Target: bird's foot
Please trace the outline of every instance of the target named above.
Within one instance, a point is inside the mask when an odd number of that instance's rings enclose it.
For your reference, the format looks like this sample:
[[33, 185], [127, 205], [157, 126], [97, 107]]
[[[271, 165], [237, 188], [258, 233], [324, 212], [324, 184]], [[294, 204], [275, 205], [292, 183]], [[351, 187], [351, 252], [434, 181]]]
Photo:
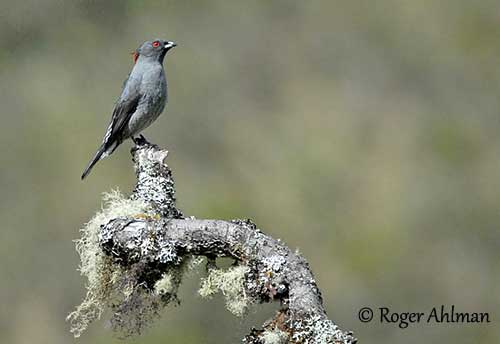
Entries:
[[151, 144], [141, 133], [139, 136], [140, 137], [134, 138], [136, 137], [132, 137], [132, 139], [136, 146], [152, 145]]
[[154, 148], [158, 148], [158, 146], [154, 144], [149, 142], [143, 135], [139, 135], [139, 137], [131, 137], [135, 145], [131, 148], [131, 153], [134, 157], [137, 151], [143, 149]]

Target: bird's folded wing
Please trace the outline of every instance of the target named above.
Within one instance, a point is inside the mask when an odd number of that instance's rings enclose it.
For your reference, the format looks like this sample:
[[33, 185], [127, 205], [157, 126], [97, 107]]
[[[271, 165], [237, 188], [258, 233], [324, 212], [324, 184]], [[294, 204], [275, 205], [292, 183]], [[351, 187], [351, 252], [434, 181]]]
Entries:
[[130, 118], [137, 108], [140, 97], [135, 98], [120, 102], [116, 104], [112, 117], [111, 121], [104, 138], [104, 142], [113, 142], [121, 139], [126, 126], [129, 122]]
[[129, 87], [132, 85], [128, 85], [124, 90], [113, 111], [112, 117], [104, 138], [102, 143], [109, 145], [117, 141], [122, 142], [124, 131], [131, 117], [136, 110], [142, 96], [137, 88]]

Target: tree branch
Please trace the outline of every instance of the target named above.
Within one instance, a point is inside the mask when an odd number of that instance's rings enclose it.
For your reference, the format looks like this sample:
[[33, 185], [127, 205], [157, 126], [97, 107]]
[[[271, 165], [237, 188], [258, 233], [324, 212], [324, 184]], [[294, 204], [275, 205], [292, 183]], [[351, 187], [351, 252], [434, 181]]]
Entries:
[[[181, 267], [189, 257], [203, 256], [208, 258], [209, 277], [204, 281], [206, 295], [218, 288], [223, 291], [234, 314], [242, 313], [247, 304], [275, 301], [280, 302], [280, 310], [259, 329], [254, 329], [243, 339], [243, 343], [336, 343], [351, 344], [357, 342], [351, 332], [343, 332], [327, 317], [321, 295], [309, 266], [305, 259], [278, 240], [263, 233], [249, 220], [200, 220], [192, 218], [185, 218], [175, 206], [175, 188], [171, 171], [164, 161], [168, 153], [154, 145], [145, 144], [132, 150], [138, 183], [129, 199], [148, 204], [148, 209], [138, 216], [121, 216], [110, 218], [100, 226], [99, 244], [103, 254], [127, 271], [134, 267], [136, 284], [146, 291], [154, 291], [165, 274]], [[230, 257], [241, 270], [234, 269], [230, 272], [218, 272], [213, 257]], [[171, 288], [168, 293], [168, 303], [175, 295]], [[241, 276], [236, 275], [236, 271], [241, 271]]]

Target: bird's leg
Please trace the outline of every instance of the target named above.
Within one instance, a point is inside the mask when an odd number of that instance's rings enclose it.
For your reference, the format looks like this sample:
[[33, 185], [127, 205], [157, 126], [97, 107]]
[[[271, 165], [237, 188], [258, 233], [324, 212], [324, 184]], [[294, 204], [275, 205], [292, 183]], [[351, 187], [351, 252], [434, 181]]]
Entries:
[[143, 135], [139, 135], [139, 137], [130, 136], [132, 137], [130, 137], [133, 141], [135, 145], [131, 148], [131, 153], [134, 157], [136, 151], [143, 148], [154, 147], [158, 148], [158, 146], [149, 142]]
[[134, 143], [136, 146], [140, 145], [139, 138], [135, 138], [133, 135], [131, 138]]
[[147, 139], [141, 134], [136, 138], [132, 136], [132, 139], [136, 146], [152, 145], [147, 141]]
[[148, 145], [152, 145], [151, 144], [141, 133], [139, 137], [141, 141]]

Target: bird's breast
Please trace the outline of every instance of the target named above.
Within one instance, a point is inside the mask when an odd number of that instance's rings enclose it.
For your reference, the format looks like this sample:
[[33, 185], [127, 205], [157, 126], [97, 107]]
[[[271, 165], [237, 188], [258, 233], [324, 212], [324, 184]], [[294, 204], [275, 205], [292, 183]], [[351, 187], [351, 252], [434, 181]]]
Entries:
[[135, 112], [132, 116], [129, 123], [129, 129], [130, 135], [136, 135], [153, 123], [155, 121], [164, 109], [167, 99], [167, 84], [163, 68], [156, 68], [144, 73], [141, 82], [140, 89], [141, 99]]
[[141, 93], [145, 96], [157, 101], [166, 101], [167, 95], [167, 84], [165, 74], [160, 64], [160, 67], [155, 68], [149, 72], [144, 74], [142, 79], [141, 86]]

